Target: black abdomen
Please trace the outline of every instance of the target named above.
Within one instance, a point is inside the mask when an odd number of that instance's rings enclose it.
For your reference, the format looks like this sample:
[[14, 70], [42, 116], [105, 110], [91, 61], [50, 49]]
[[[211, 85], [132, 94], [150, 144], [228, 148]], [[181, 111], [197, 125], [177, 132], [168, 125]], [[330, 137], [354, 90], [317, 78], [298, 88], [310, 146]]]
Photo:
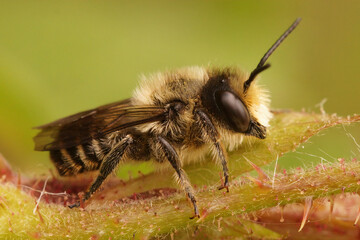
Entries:
[[[110, 152], [112, 149], [116, 149], [116, 145], [120, 143], [125, 136], [126, 135], [114, 134], [110, 134], [101, 139], [93, 139], [90, 141], [74, 147], [50, 151], [50, 157], [61, 176], [69, 176], [76, 175], [80, 173], [98, 170], [100, 167], [102, 162]], [[126, 157], [138, 161], [146, 161], [150, 159], [150, 154], [148, 142], [148, 136], [139, 134], [133, 131], [131, 134], [133, 141], [132, 147], [127, 150]]]
[[[60, 175], [63, 176], [69, 176], [78, 174], [84, 172], [98, 170], [101, 164], [101, 160], [99, 154], [96, 153], [93, 144], [99, 141], [94, 140], [92, 142], [86, 143], [76, 146], [70, 148], [50, 151], [50, 156]], [[105, 149], [105, 146], [102, 146], [102, 150], [106, 151], [109, 149]]]

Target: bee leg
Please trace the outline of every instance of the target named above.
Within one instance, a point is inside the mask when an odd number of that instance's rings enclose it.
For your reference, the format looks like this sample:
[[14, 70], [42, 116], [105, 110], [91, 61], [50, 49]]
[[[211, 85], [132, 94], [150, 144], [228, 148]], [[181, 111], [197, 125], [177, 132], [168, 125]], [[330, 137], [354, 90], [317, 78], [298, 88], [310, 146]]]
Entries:
[[214, 145], [216, 154], [215, 156], [221, 163], [223, 170], [224, 177], [224, 181], [223, 185], [218, 187], [218, 191], [225, 188], [229, 193], [229, 175], [228, 171], [227, 162], [226, 152], [219, 139], [219, 134], [216, 128], [209, 117], [204, 111], [200, 109], [195, 109], [195, 113], [198, 117], [199, 118], [202, 125], [203, 133], [208, 140]]
[[160, 151], [157, 152], [157, 159], [161, 161], [161, 159], [167, 159], [175, 170], [177, 175], [177, 178], [179, 183], [186, 193], [187, 196], [191, 201], [193, 205], [194, 211], [194, 216], [190, 217], [190, 219], [192, 219], [196, 217], [200, 217], [199, 211], [196, 203], [196, 199], [194, 193], [194, 191], [187, 176], [185, 172], [181, 167], [181, 163], [178, 155], [176, 151], [173, 147], [167, 140], [160, 136], [158, 136], [156, 140], [157, 144], [156, 149]]
[[[94, 193], [97, 191], [109, 174], [115, 169], [128, 148], [128, 147], [133, 141], [132, 136], [128, 135], [122, 139], [105, 157], [100, 167], [99, 175], [90, 187], [88, 191], [85, 194], [83, 200], [84, 202], [89, 199], [92, 195]], [[69, 208], [79, 207], [80, 206], [80, 202], [76, 202], [75, 204], [69, 206]]]
[[221, 143], [217, 142], [214, 143], [217, 154], [220, 159], [223, 169], [224, 178], [224, 182], [223, 185], [218, 187], [218, 190], [221, 190], [225, 188], [228, 193], [229, 191], [229, 177], [227, 163], [226, 155], [224, 154], [225, 152]]

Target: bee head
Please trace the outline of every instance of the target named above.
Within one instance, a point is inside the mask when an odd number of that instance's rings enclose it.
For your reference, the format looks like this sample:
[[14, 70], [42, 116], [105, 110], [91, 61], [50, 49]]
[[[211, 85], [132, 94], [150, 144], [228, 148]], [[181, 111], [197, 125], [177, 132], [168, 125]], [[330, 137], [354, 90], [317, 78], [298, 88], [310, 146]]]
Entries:
[[216, 69], [209, 69], [208, 72], [209, 79], [202, 92], [202, 103], [219, 123], [226, 129], [239, 133], [243, 133], [247, 135], [251, 135], [262, 139], [266, 137], [266, 128], [271, 117], [268, 105], [269, 101], [266, 92], [256, 85], [254, 82], [258, 74], [270, 67], [270, 64], [265, 63], [270, 56], [281, 43], [295, 28], [302, 19], [298, 18], [264, 55], [255, 69], [248, 76], [236, 68]]
[[239, 68], [224, 68], [226, 69], [210, 68], [208, 72], [209, 79], [203, 89], [201, 94], [202, 104], [213, 117], [218, 122], [220, 126], [233, 132], [242, 133], [254, 136], [262, 139], [266, 137], [266, 128], [271, 117], [271, 114], [269, 110], [269, 102], [267, 93], [254, 82], [251, 87], [244, 91], [244, 82], [248, 79], [247, 74], [243, 73]]

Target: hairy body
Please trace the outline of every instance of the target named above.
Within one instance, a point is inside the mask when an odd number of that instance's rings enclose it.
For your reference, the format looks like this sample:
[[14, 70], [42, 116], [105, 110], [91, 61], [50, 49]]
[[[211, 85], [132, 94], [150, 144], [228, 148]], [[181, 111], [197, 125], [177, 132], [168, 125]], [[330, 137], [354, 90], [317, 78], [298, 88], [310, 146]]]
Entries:
[[[245, 134], [237, 133], [225, 127], [213, 109], [209, 111], [211, 102], [203, 102], [202, 96], [208, 94], [206, 85], [219, 84], [229, 85], [233, 89], [238, 90], [237, 94], [241, 96], [243, 83], [247, 79], [247, 75], [243, 73], [237, 68], [221, 70], [217, 69], [209, 69], [201, 67], [190, 67], [171, 72], [159, 73], [147, 77], [143, 76], [141, 83], [134, 93], [131, 99], [123, 101], [128, 106], [157, 106], [164, 107], [166, 116], [164, 120], [140, 125], [117, 131], [70, 148], [51, 151], [51, 157], [62, 175], [74, 175], [85, 171], [98, 170], [106, 154], [127, 136], [132, 139], [134, 147], [129, 149], [127, 155], [121, 161], [131, 160], [146, 161], [152, 158], [156, 161], [161, 162], [165, 160], [156, 156], [157, 151], [152, 139], [152, 135], [160, 135], [167, 139], [176, 150], [183, 164], [189, 161], [197, 161], [212, 149], [212, 142], [206, 141], [207, 137], [203, 130], [203, 126], [199, 122], [195, 113], [198, 108], [207, 114], [218, 133], [218, 139], [223, 147], [231, 151], [242, 144]], [[269, 101], [266, 91], [254, 84], [242, 99], [247, 107], [254, 121], [259, 123], [266, 128], [272, 115], [268, 109]], [[217, 77], [221, 71], [222, 78]], [[222, 84], [224, 78], [228, 82]], [[173, 109], [175, 104], [178, 109]]]
[[[112, 132], [103, 136], [86, 141], [72, 147], [50, 150], [50, 156], [61, 175], [75, 175], [83, 172], [96, 170], [100, 169], [101, 180], [106, 178], [120, 162], [131, 160], [140, 161], [146, 161], [153, 159], [158, 163], [166, 163], [160, 165], [173, 166], [177, 172], [178, 182], [187, 191], [190, 198], [194, 198], [194, 193], [185, 173], [182, 169], [183, 165], [190, 161], [197, 161], [210, 152], [215, 160], [223, 167], [225, 177], [228, 177], [226, 162], [226, 153], [225, 148], [232, 150], [240, 145], [246, 135], [252, 135], [261, 138], [265, 138], [265, 129], [268, 125], [271, 114], [268, 107], [269, 101], [266, 92], [254, 83], [244, 95], [243, 86], [248, 76], [236, 68], [219, 69], [215, 68], [191, 67], [175, 71], [155, 74], [148, 77], [143, 77], [139, 86], [135, 91], [132, 98], [120, 102], [117, 106], [123, 104], [123, 108], [128, 107], [141, 107], [145, 106], [159, 107], [163, 109], [162, 120], [145, 123]], [[217, 112], [214, 96], [214, 89], [231, 91], [238, 96], [246, 107], [251, 117], [251, 125], [246, 133], [238, 133], [231, 129], [222, 115]], [[101, 181], [88, 193], [87, 199], [101, 185]], [[98, 110], [94, 109], [82, 114], [87, 117], [92, 114], [96, 114]], [[107, 165], [105, 159], [111, 159]]]
[[[145, 161], [152, 159], [157, 163], [173, 167], [180, 185], [193, 204], [194, 210], [194, 216], [199, 216], [195, 195], [192, 187], [182, 167], [186, 162], [199, 160], [206, 154], [211, 153], [214, 159], [222, 168], [224, 175], [224, 183], [218, 189], [229, 188], [229, 177], [227, 163], [226, 149], [231, 150], [241, 145], [245, 137], [250, 136], [262, 139], [266, 137], [266, 130], [271, 116], [267, 94], [254, 81], [258, 74], [268, 68], [270, 64], [265, 64], [266, 60], [292, 30], [296, 27], [301, 19], [297, 19], [291, 26], [267, 52], [250, 75], [244, 73], [238, 68], [190, 67], [143, 77], [132, 98], [106, 105], [87, 111], [79, 113], [39, 127], [41, 131], [34, 139], [36, 144], [35, 149], [42, 151], [50, 151], [50, 155], [60, 175], [68, 176], [88, 171], [99, 170], [99, 175], [86, 193], [83, 200], [88, 200], [119, 163], [130, 160]], [[69, 207], [80, 206], [79, 202]]]

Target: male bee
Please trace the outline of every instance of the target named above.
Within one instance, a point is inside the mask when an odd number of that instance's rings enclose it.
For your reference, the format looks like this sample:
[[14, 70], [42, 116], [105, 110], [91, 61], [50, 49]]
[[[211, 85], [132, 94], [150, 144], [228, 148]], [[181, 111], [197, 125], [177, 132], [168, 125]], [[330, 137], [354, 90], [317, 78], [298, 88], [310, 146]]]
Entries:
[[[178, 70], [155, 74], [143, 78], [141, 83], [131, 98], [79, 113], [39, 127], [41, 131], [34, 138], [36, 151], [50, 151], [50, 156], [58, 171], [61, 176], [68, 176], [90, 171], [100, 170], [98, 176], [84, 195], [83, 201], [88, 200], [99, 188], [103, 182], [119, 163], [127, 160], [146, 161], [153, 159], [158, 163], [169, 164], [174, 168], [177, 179], [179, 183], [192, 203], [194, 211], [194, 217], [200, 217], [194, 191], [182, 167], [185, 162], [202, 156], [210, 152], [213, 157], [222, 167], [224, 178], [223, 184], [218, 189], [225, 189], [229, 192], [229, 177], [227, 163], [226, 149], [231, 150], [241, 145], [244, 138], [253, 137], [264, 139], [271, 115], [269, 108], [269, 102], [266, 92], [254, 82], [258, 74], [271, 66], [265, 62], [280, 44], [295, 28], [301, 20], [297, 19], [266, 53], [251, 74], [246, 74], [236, 67], [223, 68], [209, 67], [189, 67]], [[78, 202], [68, 207], [72, 208], [80, 206]]]

